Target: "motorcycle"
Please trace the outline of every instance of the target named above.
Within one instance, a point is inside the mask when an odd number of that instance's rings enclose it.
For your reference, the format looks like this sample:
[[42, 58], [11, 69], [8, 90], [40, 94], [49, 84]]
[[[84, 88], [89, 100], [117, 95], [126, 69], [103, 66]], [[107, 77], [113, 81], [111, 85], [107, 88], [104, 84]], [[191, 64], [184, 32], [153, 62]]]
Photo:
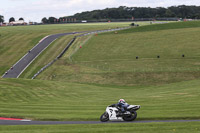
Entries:
[[106, 111], [107, 112], [105, 112], [101, 115], [100, 120], [102, 122], [106, 122], [110, 120], [111, 121], [132, 121], [136, 119], [137, 117], [137, 112], [136, 112], [139, 108], [140, 110], [140, 105], [130, 105], [127, 107], [125, 112], [123, 114], [121, 111], [120, 107], [119, 107], [115, 104], [111, 104], [113, 105], [107, 106]]

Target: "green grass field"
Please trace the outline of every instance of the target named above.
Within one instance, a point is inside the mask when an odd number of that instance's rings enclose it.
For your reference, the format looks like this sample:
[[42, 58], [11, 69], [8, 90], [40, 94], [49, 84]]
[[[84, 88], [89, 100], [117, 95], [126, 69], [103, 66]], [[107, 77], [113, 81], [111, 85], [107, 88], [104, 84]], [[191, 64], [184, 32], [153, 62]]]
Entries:
[[[24, 118], [33, 120], [86, 121], [98, 121], [100, 116], [105, 110], [106, 106], [117, 102], [119, 98], [123, 98], [130, 104], [138, 104], [142, 106], [138, 113], [137, 121], [146, 120], [200, 119], [199, 109], [200, 95], [200, 56], [199, 52], [200, 48], [199, 42], [200, 28], [200, 21], [195, 22], [171, 23], [167, 24], [143, 26], [122, 31], [117, 33], [113, 32], [87, 36], [79, 38], [76, 41], [65, 55], [49, 68], [39, 75], [36, 80], [30, 80], [31, 76], [55, 57], [64, 46], [74, 36], [62, 37], [55, 42], [23, 73], [19, 79], [4, 79], [0, 78], [0, 117], [9, 117]], [[33, 27], [12, 27], [0, 28], [3, 34], [0, 38], [0, 62], [0, 73], [3, 73], [32, 47], [44, 36], [49, 34], [72, 31], [92, 30], [113, 27], [127, 26], [129, 23], [113, 23], [111, 24], [75, 25], [53, 25]], [[182, 133], [193, 132], [200, 132], [199, 126], [199, 122], [186, 122], [182, 123], [146, 123], [112, 124], [62, 125], [8, 126], [0, 126], [0, 131], [7, 133], [14, 132], [18, 132], [22, 133], [29, 132], [95, 132], [147, 132], [152, 133], [159, 132], [178, 132]], [[22, 40], [27, 43], [17, 43]], [[137, 61], [135, 56], [140, 56]], [[144, 23], [141, 25], [146, 25], [149, 23]], [[28, 34], [23, 34], [25, 30]], [[181, 54], [185, 55], [184, 59]], [[54, 51], [58, 46], [58, 50]], [[156, 58], [159, 54], [160, 58]]]
[[100, 116], [105, 110], [106, 106], [117, 102], [122, 97], [127, 100], [128, 104], [138, 104], [143, 107], [138, 111], [138, 120], [153, 120], [176, 119], [200, 119], [199, 111], [200, 105], [196, 103], [200, 103], [200, 90], [199, 88], [200, 84], [199, 80], [181, 82], [158, 86], [151, 86], [147, 87], [145, 86], [129, 87], [109, 86], [111, 87], [102, 86], [71, 83], [50, 81], [35, 80], [1, 79], [0, 82], [0, 116], [11, 117], [16, 117], [37, 120], [67, 120], [84, 121], [93, 120], [98, 121]]
[[53, 133], [70, 133], [74, 132], [85, 133], [122, 133], [120, 132], [127, 133], [133, 132], [136, 133], [182, 133], [186, 133], [190, 132], [195, 133], [199, 133], [200, 131], [200, 130], [199, 126], [200, 122], [186, 122], [182, 123], [146, 123], [142, 124], [136, 123], [130, 124], [132, 123], [126, 124], [103, 124], [77, 125], [56, 125], [44, 126], [39, 125], [31, 126], [0, 126], [0, 130], [5, 133]]
[[[200, 57], [199, 51], [200, 47], [199, 34], [200, 36], [200, 22], [189, 22], [173, 23], [157, 25], [143, 26], [122, 31], [117, 34], [111, 33], [100, 34], [96, 36], [85, 38], [80, 38], [66, 55], [54, 65], [39, 76], [39, 79], [43, 79], [61, 81], [65, 81], [79, 83], [99, 84], [127, 86], [147, 85], [156, 85], [172, 83], [195, 79], [199, 79], [200, 75], [200, 65], [199, 61]], [[144, 33], [145, 26], [149, 30]], [[136, 60], [136, 56], [140, 56], [138, 60]], [[185, 58], [181, 57], [184, 53]], [[160, 55], [160, 59], [156, 57]], [[81, 49], [78, 47], [82, 45]], [[150, 28], [153, 31], [149, 31]]]
[[[108, 87], [89, 85], [60, 82], [35, 80], [15, 79], [0, 79], [0, 116], [10, 117], [25, 118], [35, 120], [72, 120], [76, 121], [85, 120], [99, 120], [100, 115], [104, 112], [106, 106], [115, 102], [123, 96], [129, 103], [139, 104], [143, 107], [138, 111], [138, 116], [137, 120], [150, 120], [154, 119], [158, 120], [175, 119], [199, 119], [199, 93], [200, 95], [199, 88], [200, 84], [199, 80], [193, 81], [188, 81], [159, 86], [145, 87]], [[37, 133], [46, 132], [50, 133], [63, 132], [139, 132], [137, 133], [144, 132], [152, 133], [159, 132], [178, 132], [182, 133], [193, 132], [200, 132], [199, 126], [199, 122], [186, 122], [182, 123], [150, 123], [116, 124], [117, 123], [109, 124], [99, 124], [95, 125], [91, 124], [81, 125], [52, 125], [44, 126], [46, 125], [20, 126], [0, 126], [1, 132], [9, 133], [12, 132], [16, 133], [18, 132], [23, 133], [28, 132], [32, 133], [39, 132]]]

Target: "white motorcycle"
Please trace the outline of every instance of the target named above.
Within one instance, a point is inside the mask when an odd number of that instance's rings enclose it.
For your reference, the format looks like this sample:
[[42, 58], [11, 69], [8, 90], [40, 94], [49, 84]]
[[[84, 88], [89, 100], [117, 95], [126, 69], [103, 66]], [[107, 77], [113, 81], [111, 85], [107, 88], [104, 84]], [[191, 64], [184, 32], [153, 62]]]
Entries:
[[129, 105], [124, 113], [122, 113], [120, 107], [119, 108], [116, 104], [112, 104], [114, 105], [111, 105], [106, 108], [106, 112], [103, 113], [100, 118], [100, 121], [105, 122], [110, 121], [108, 120], [113, 121], [132, 121], [136, 119], [137, 117], [137, 112], [136, 112], [139, 108], [140, 110], [140, 105]]

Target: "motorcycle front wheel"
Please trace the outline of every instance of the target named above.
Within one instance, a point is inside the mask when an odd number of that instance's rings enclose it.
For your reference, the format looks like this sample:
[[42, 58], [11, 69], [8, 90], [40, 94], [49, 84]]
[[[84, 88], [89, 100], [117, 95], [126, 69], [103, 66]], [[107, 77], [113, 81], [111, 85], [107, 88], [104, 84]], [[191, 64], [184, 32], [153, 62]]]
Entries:
[[102, 122], [107, 122], [109, 119], [109, 114], [106, 112], [105, 112], [101, 115], [100, 120]]
[[132, 121], [136, 119], [137, 117], [137, 112], [135, 111], [131, 111], [132, 114], [131, 115], [127, 115], [123, 116], [124, 121]]

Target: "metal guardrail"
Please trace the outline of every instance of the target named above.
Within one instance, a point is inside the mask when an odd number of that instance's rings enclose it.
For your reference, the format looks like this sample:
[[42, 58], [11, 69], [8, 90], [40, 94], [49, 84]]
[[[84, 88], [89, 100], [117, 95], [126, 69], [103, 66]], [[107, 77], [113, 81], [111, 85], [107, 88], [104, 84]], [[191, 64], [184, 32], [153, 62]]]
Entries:
[[46, 65], [35, 74], [32, 78], [33, 79], [34, 79], [43, 71], [50, 66], [56, 61], [64, 55], [64, 54], [73, 43], [76, 39], [76, 35], [67, 45], [61, 53], [52, 61]]
[[118, 28], [114, 29], [102, 30], [94, 31], [86, 33], [76, 36], [71, 40], [60, 54], [53, 60], [42, 68], [35, 74], [33, 74], [35, 75], [31, 78], [34, 79], [42, 72], [50, 66], [65, 54], [65, 53], [73, 43], [76, 39], [78, 37], [80, 37], [85, 36], [93, 34], [106, 32], [117, 31], [127, 29], [131, 27], [125, 27], [123, 28]]

